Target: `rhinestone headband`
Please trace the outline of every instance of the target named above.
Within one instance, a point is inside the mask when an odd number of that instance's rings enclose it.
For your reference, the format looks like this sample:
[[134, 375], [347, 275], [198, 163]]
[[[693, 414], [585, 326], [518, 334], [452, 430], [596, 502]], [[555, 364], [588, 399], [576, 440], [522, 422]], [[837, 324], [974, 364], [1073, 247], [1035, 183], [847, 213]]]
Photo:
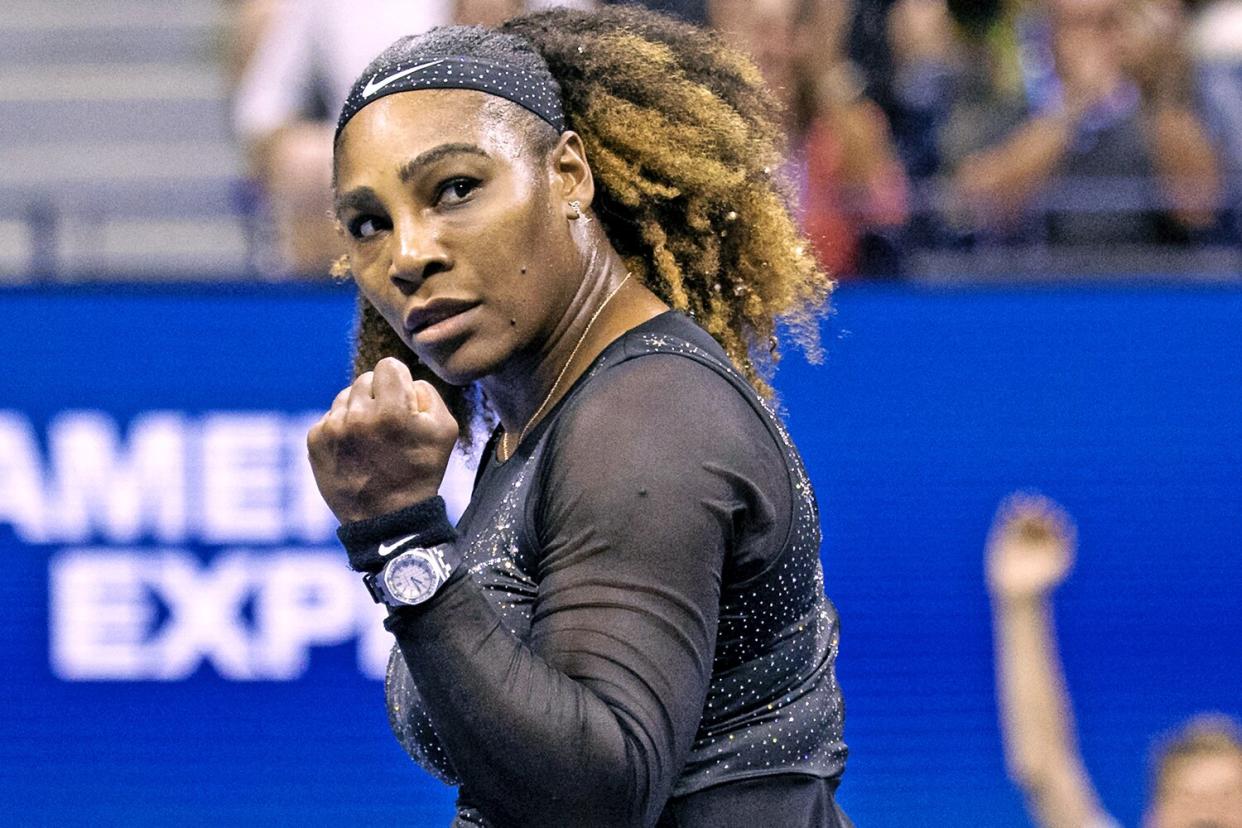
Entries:
[[393, 64], [384, 71], [360, 78], [355, 83], [342, 109], [336, 129], [336, 137], [353, 116], [367, 105], [386, 95], [423, 89], [470, 89], [501, 97], [519, 105], [543, 119], [559, 132], [564, 132], [565, 125], [559, 90], [550, 75], [539, 74], [487, 60], [463, 57], [447, 57], [428, 60], [417, 59]]

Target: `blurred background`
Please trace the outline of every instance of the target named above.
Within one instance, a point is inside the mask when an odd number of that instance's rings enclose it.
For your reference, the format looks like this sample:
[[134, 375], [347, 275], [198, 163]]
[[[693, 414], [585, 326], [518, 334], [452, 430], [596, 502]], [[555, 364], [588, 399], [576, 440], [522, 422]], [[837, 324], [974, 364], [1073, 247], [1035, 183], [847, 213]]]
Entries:
[[[790, 158], [783, 175], [819, 258], [839, 278], [821, 366], [786, 357], [775, 384], [822, 504], [826, 584], [842, 615], [841, 675], [852, 758], [838, 798], [860, 826], [1029, 825], [1020, 792], [1008, 779], [998, 720], [983, 549], [996, 504], [1012, 490], [1035, 488], [1059, 500], [1078, 524], [1078, 565], [1052, 600], [1083, 760], [1106, 808], [1124, 825], [1138, 825], [1147, 797], [1147, 757], [1154, 740], [1200, 710], [1242, 716], [1242, 446], [1242, 0], [669, 0], [647, 4], [715, 28], [753, 56], [786, 107]], [[0, 0], [0, 553], [11, 568], [0, 589], [5, 631], [0, 658], [0, 819], [7, 824], [447, 824], [452, 792], [415, 767], [388, 734], [380, 681], [389, 642], [376, 607], [347, 569], [304, 459], [304, 431], [348, 380], [353, 288], [326, 275], [340, 249], [328, 212], [331, 127], [350, 82], [396, 36], [452, 21], [489, 23], [552, 2], [413, 0], [356, 5], [326, 0]]]

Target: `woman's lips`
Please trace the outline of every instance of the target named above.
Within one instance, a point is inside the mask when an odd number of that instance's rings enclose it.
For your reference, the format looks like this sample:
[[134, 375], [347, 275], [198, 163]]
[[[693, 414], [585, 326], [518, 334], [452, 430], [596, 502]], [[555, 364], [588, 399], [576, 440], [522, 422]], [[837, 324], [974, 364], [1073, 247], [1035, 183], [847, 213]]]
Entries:
[[468, 320], [463, 318], [467, 312], [478, 306], [478, 302], [468, 300], [446, 299], [434, 299], [411, 310], [406, 316], [405, 325], [408, 336], [422, 345], [459, 336], [464, 330]]

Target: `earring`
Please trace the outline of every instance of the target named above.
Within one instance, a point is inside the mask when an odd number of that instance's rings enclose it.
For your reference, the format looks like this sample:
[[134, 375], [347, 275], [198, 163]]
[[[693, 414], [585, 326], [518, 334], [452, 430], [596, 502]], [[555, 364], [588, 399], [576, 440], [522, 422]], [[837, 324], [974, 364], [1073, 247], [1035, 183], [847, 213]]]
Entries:
[[579, 200], [571, 200], [568, 205], [574, 210], [571, 220], [577, 220], [585, 218], [585, 221], [589, 223], [592, 219], [583, 211], [581, 203]]

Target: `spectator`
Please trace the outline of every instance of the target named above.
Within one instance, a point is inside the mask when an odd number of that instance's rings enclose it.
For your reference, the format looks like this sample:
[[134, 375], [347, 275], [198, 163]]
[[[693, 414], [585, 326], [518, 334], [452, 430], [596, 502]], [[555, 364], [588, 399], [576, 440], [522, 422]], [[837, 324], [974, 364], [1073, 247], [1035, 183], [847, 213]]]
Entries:
[[707, 7], [708, 0], [603, 0], [606, 5], [637, 5], [704, 27], [708, 26]]
[[[949, 223], [965, 233], [996, 237], [1019, 234], [1060, 243], [1106, 243], [1186, 240], [1215, 226], [1222, 187], [1215, 151], [1193, 105], [1182, 14], [1175, 0], [1047, 0], [1041, 10], [1002, 0], [986, 3], [899, 0], [890, 17], [894, 53], [907, 98], [924, 113], [915, 122], [931, 133], [921, 137], [923, 161], [930, 153], [937, 172], [950, 176]], [[919, 42], [907, 20], [919, 17], [952, 23], [935, 27], [931, 44]], [[1054, 200], [1041, 228], [1027, 226], [1042, 197]], [[921, 147], [906, 135], [905, 147]]]
[[907, 187], [904, 172], [893, 148], [887, 122], [880, 108], [866, 96], [863, 75], [848, 57], [848, 40], [855, 4], [830, 0], [711, 0], [709, 11], [713, 25], [737, 46], [752, 55], [764, 77], [784, 106], [791, 148], [788, 175], [797, 192], [800, 218], [822, 266], [836, 276], [883, 271], [891, 273], [895, 268], [897, 237], [907, 218]]
[[1226, 202], [1233, 212], [1230, 230], [1232, 240], [1236, 242], [1242, 234], [1237, 222], [1242, 216], [1242, 0], [1204, 0], [1200, 2], [1188, 2], [1190, 13], [1189, 36], [1191, 56], [1194, 62], [1198, 99], [1226, 173], [1227, 191]]
[[[972, 68], [972, 64], [959, 56], [962, 46], [944, 0], [898, 0], [889, 8], [886, 25], [886, 39], [891, 65], [886, 98], [896, 147], [910, 176], [917, 180], [929, 179], [940, 171], [941, 165], [938, 135], [953, 103], [953, 94], [960, 84], [958, 75]], [[991, 74], [982, 74], [982, 80], [990, 80]], [[968, 88], [980, 88], [982, 84], [977, 82]]]
[[[1050, 593], [1065, 577], [1073, 560], [1074, 532], [1070, 519], [1055, 503], [1038, 496], [1014, 496], [1001, 505], [987, 545], [987, 581], [994, 611], [995, 660], [1002, 735], [1010, 775], [1021, 787], [1034, 821], [1041, 828], [1106, 828], [1117, 825], [1103, 808], [1078, 751], [1074, 724], [1054, 636]], [[1144, 824], [1149, 828], [1242, 828], [1242, 732], [1227, 716], [1197, 716], [1159, 746], [1154, 758], [1150, 800]]]

